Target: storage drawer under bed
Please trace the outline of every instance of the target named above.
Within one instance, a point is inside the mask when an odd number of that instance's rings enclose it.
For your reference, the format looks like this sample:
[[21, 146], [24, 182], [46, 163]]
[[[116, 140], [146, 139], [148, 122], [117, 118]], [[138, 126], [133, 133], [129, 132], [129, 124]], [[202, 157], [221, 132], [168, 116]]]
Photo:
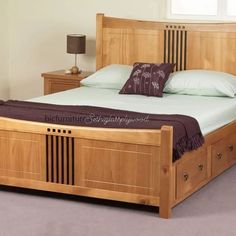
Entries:
[[190, 156], [186, 156], [186, 158], [182, 161], [177, 164], [177, 198], [180, 198], [192, 192], [196, 188], [204, 181], [207, 179], [207, 152], [206, 148], [205, 148], [200, 151], [193, 151]]
[[233, 134], [229, 136], [228, 137], [221, 140], [212, 145], [212, 175], [213, 177], [216, 176], [228, 168], [233, 164], [236, 162], [236, 134]]

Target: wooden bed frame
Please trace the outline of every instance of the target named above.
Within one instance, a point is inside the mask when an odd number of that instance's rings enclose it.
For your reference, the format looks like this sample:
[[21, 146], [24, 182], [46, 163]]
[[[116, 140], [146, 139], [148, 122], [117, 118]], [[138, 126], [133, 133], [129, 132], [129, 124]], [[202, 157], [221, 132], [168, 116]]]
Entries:
[[[165, 218], [170, 218], [172, 208], [225, 170], [236, 163], [236, 121], [213, 132], [205, 137], [206, 143], [198, 150], [187, 153], [178, 161], [172, 163], [172, 127], [165, 126], [158, 130], [135, 130], [74, 127], [16, 120], [0, 117], [0, 184], [3, 185], [65, 193], [155, 206], [159, 207], [160, 217]], [[127, 64], [132, 64], [137, 61], [154, 62], [175, 62], [177, 70], [197, 68], [218, 70], [236, 74], [236, 23], [209, 24], [149, 22], [106, 17], [102, 14], [97, 14], [97, 69], [112, 63]]]

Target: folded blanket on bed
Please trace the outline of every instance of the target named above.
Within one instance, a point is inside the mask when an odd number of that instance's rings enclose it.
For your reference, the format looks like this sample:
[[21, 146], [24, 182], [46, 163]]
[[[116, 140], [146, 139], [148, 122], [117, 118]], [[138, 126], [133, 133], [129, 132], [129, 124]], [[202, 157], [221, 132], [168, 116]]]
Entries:
[[86, 106], [78, 106], [58, 105], [19, 101], [8, 100], [10, 101], [0, 101], [0, 116], [16, 119], [39, 122], [59, 124], [64, 125], [93, 127], [112, 128], [144, 129], [159, 129], [164, 125], [173, 126], [173, 161], [175, 161], [181, 157], [184, 153], [198, 148], [205, 142], [197, 120], [191, 117], [182, 115], [148, 114], [100, 107]]

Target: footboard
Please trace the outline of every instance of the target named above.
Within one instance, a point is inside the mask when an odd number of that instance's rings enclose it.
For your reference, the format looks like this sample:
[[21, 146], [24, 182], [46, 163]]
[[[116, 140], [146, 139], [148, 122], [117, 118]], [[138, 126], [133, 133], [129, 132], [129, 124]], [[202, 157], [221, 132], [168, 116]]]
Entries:
[[160, 130], [105, 129], [101, 128], [75, 127], [30, 122], [4, 118], [0, 118], [0, 184], [7, 185], [73, 194], [129, 202], [156, 206], [160, 206], [160, 213], [162, 217], [169, 217], [171, 206], [173, 201], [172, 192], [174, 185], [172, 171], [172, 127], [164, 127]]

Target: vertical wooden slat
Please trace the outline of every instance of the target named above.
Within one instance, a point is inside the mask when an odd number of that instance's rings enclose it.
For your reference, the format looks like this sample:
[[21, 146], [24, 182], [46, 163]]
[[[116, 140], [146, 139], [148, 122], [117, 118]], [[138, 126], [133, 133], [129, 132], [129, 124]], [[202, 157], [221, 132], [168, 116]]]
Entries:
[[187, 31], [185, 31], [184, 36], [185, 34], [184, 47], [184, 70], [186, 70], [187, 64]]
[[48, 135], [46, 135], [46, 180], [48, 183], [48, 166], [49, 154], [48, 151], [49, 153], [48, 142]]
[[170, 63], [170, 47], [171, 43], [170, 30], [168, 30], [168, 46], [167, 49], [168, 55], [167, 59], [168, 57], [167, 62]]
[[58, 182], [62, 184], [62, 137], [58, 137]]
[[43, 135], [41, 135], [40, 138], [41, 139], [40, 142], [41, 146], [40, 150], [44, 150], [44, 153], [41, 155], [45, 156], [45, 158], [41, 158], [40, 161], [40, 172], [41, 174], [38, 180], [46, 182], [48, 178], [47, 168], [48, 154], [48, 147], [47, 143], [48, 143], [48, 138], [46, 134], [46, 143], [45, 141], [44, 143], [45, 139], [45, 136]]
[[181, 31], [178, 31], [179, 38], [178, 41], [178, 67], [177, 71], [181, 70]]
[[72, 185], [76, 184], [75, 183], [75, 172], [74, 174], [75, 170], [74, 172], [75, 168], [74, 165], [75, 167], [75, 155], [74, 142], [74, 138], [72, 138]]
[[49, 178], [49, 165], [50, 151], [49, 147], [51, 146], [49, 144], [50, 140], [49, 142], [49, 137], [50, 136], [46, 135], [46, 180], [47, 182], [50, 181]]
[[84, 147], [83, 149], [84, 144], [83, 139], [78, 138], [74, 139], [74, 175], [74, 177], [75, 185], [80, 186], [86, 186], [85, 180], [84, 182], [86, 168], [85, 167], [85, 159], [83, 158], [84, 152]]
[[171, 63], [172, 55], [172, 50], [171, 52], [172, 46], [172, 32], [173, 31], [169, 30], [169, 34], [170, 42], [168, 49], [169, 53], [169, 61], [167, 62]]
[[53, 136], [50, 136], [51, 142], [51, 155], [50, 159], [51, 167], [49, 170], [51, 173], [51, 182], [54, 182], [54, 173], [53, 175], [54, 171], [54, 158], [53, 160], [54, 153], [54, 149]]
[[185, 46], [184, 48], [185, 36], [184, 31], [182, 31], [182, 39], [181, 52], [182, 56], [181, 67], [183, 71], [184, 69], [184, 50]]
[[61, 162], [62, 160], [62, 184], [64, 184], [64, 141], [65, 137], [60, 137], [62, 138], [61, 141], [61, 151], [62, 157]]
[[175, 36], [175, 30], [172, 30], [172, 46], [171, 50], [172, 52], [172, 56], [171, 63], [175, 63], [175, 43], [176, 45]]
[[73, 178], [72, 173], [73, 175], [73, 168], [72, 170], [73, 164], [72, 165], [73, 161], [72, 148], [72, 138], [69, 138], [68, 142], [69, 141], [68, 145], [69, 147], [69, 157], [68, 155], [69, 159], [68, 157], [69, 161], [69, 184], [72, 185], [73, 180], [72, 176]]
[[53, 136], [53, 174], [52, 172], [53, 178], [53, 182], [57, 182], [57, 137], [55, 136]]
[[185, 69], [183, 67], [183, 39], [184, 35], [183, 37], [183, 31], [181, 31], [181, 38], [180, 42], [181, 40], [180, 45], [180, 70], [181, 70]]
[[67, 147], [67, 139], [69, 138], [64, 138], [63, 146], [64, 148], [63, 156], [63, 160], [64, 168], [63, 167], [64, 173], [64, 177], [63, 175], [64, 180], [64, 184], [68, 184], [68, 176], [67, 178], [68, 174], [68, 166], [67, 155], [68, 157], [67, 152], [68, 154]]
[[52, 182], [52, 165], [51, 156], [53, 151], [52, 150], [52, 141], [51, 136], [48, 136], [48, 154], [47, 167], [47, 171], [48, 175], [47, 173], [47, 178], [49, 182]]
[[176, 71], [178, 71], [179, 67], [179, 30], [177, 30], [176, 33]]

